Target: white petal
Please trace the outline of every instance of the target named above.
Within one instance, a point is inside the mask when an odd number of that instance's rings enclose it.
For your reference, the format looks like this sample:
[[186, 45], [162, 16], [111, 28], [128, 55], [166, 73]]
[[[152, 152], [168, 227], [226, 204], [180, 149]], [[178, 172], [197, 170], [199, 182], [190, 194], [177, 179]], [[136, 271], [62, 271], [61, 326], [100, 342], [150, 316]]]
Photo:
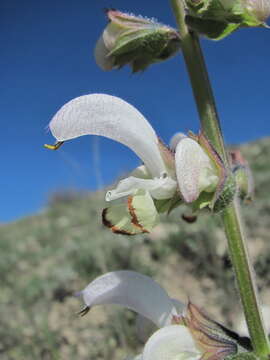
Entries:
[[106, 193], [106, 201], [110, 201], [118, 199], [129, 195], [133, 195], [137, 190], [142, 189], [148, 191], [152, 197], [159, 200], [172, 198], [176, 191], [176, 181], [167, 176], [159, 178], [151, 179], [144, 179], [131, 176], [127, 178], [120, 181], [115, 189], [111, 190]]
[[[247, 327], [245, 318], [243, 313], [242, 312], [237, 322], [236, 327], [237, 332], [242, 336], [249, 336], [249, 332]], [[266, 330], [267, 333], [270, 333], [270, 307], [264, 304], [262, 305], [261, 306], [261, 310], [262, 316]]]
[[[147, 339], [153, 334], [156, 329], [156, 327], [153, 323], [153, 322], [141, 315], [138, 315], [136, 319], [136, 331], [137, 335], [141, 342], [145, 343]], [[176, 299], [171, 299], [177, 312], [177, 315], [181, 316], [186, 309], [186, 305], [182, 303]]]
[[[201, 191], [203, 190], [202, 187], [205, 186], [205, 172], [209, 170], [210, 172], [215, 173], [210, 159], [200, 145], [194, 140], [190, 138], [186, 138], [181, 140], [178, 144], [176, 148], [175, 160], [176, 166], [176, 172], [179, 188], [182, 195], [185, 201], [189, 203], [195, 201], [198, 197]], [[206, 186], [209, 186], [208, 182]]]
[[194, 360], [199, 359], [202, 355], [196, 347], [192, 337], [189, 331], [185, 326], [177, 325], [171, 325], [163, 328], [154, 333], [150, 338], [146, 344], [144, 348], [143, 355], [143, 360]]
[[149, 123], [137, 109], [120, 98], [104, 94], [92, 94], [79, 97], [72, 100], [66, 104], [58, 111], [49, 124], [50, 129], [55, 138], [59, 141], [63, 141], [85, 135], [101, 135], [117, 141], [131, 148], [142, 160], [153, 176], [159, 177], [161, 173], [165, 171], [165, 166], [160, 154], [158, 146], [158, 140], [155, 132]]
[[172, 302], [163, 288], [150, 278], [139, 273], [131, 271], [114, 271], [99, 277], [92, 282], [81, 292], [86, 306], [91, 307], [95, 305], [112, 304], [117, 304], [128, 308], [144, 316], [154, 322], [159, 327], [170, 323], [173, 315], [177, 314]]
[[107, 71], [113, 69], [113, 62], [112, 58], [108, 57], [109, 50], [106, 47], [104, 43], [103, 37], [101, 36], [98, 40], [96, 45], [94, 53], [96, 62], [98, 66], [105, 71]]
[[151, 175], [148, 170], [144, 165], [142, 165], [138, 167], [133, 170], [130, 175], [138, 178], [145, 179], [150, 179], [151, 177]]
[[188, 137], [184, 134], [179, 132], [180, 133], [176, 133], [171, 139], [169, 145], [171, 150], [175, 151], [178, 144], [182, 139], [187, 138]]
[[124, 28], [113, 22], [110, 22], [106, 27], [102, 35], [105, 46], [111, 51], [114, 47], [118, 38], [126, 31], [128, 30]]

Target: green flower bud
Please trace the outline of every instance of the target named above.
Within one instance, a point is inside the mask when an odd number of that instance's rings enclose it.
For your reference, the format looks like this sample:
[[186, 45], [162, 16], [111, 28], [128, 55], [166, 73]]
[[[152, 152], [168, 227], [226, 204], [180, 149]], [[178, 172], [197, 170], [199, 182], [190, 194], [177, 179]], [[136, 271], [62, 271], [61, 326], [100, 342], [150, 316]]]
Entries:
[[248, 163], [244, 158], [239, 150], [235, 150], [230, 152], [232, 167], [233, 173], [235, 177], [239, 197], [245, 202], [247, 203], [253, 200], [254, 196], [254, 181], [251, 170]]
[[161, 24], [152, 19], [144, 18], [140, 16], [136, 17], [130, 14], [122, 13], [116, 10], [110, 10], [106, 13], [109, 19], [109, 23], [97, 43], [95, 50], [95, 56], [97, 64], [104, 70], [110, 70], [114, 68], [120, 68], [125, 65], [130, 65], [134, 73], [145, 69], [151, 64], [165, 60], [174, 55], [180, 48], [180, 38], [177, 31], [167, 26]]
[[233, 200], [236, 193], [236, 188], [237, 190], [235, 178], [231, 175], [229, 175], [226, 179], [224, 185], [223, 183], [222, 191], [219, 193], [217, 198], [213, 204], [213, 211], [217, 213], [223, 211]]
[[237, 29], [241, 27], [257, 27], [255, 26], [267, 27], [265, 21], [270, 15], [270, 0], [187, 0], [187, 8], [188, 12], [187, 19], [187, 24], [194, 30], [212, 39], [218, 40], [224, 38]]

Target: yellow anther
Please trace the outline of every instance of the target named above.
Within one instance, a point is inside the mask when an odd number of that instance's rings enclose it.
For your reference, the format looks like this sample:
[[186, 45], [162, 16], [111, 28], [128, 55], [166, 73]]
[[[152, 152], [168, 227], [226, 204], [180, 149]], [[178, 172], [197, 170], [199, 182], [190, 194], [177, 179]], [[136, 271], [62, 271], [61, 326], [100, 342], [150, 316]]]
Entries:
[[60, 148], [64, 142], [65, 141], [59, 141], [54, 144], [55, 145], [44, 144], [44, 147], [50, 150], [56, 150]]

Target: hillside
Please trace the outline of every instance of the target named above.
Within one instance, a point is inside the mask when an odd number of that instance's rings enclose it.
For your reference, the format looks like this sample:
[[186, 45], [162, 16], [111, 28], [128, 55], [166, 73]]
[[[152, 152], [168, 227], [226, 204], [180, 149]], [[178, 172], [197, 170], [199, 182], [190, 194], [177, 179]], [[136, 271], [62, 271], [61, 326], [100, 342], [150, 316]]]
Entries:
[[[92, 309], [88, 315], [81, 319], [77, 314], [81, 307], [81, 301], [73, 297], [73, 293], [81, 289], [95, 277], [108, 271], [119, 269], [133, 269], [154, 276], [167, 290], [171, 296], [186, 301], [188, 296], [195, 303], [203, 307], [217, 319], [233, 327], [239, 308], [224, 235], [219, 225], [219, 217], [203, 215], [194, 224], [187, 224], [181, 218], [184, 209], [178, 209], [168, 217], [164, 217], [161, 224], [149, 236], [127, 237], [112, 234], [101, 225], [100, 214], [104, 204], [104, 194], [100, 192], [87, 194], [57, 194], [52, 197], [46, 209], [36, 215], [0, 227], [0, 262], [1, 284], [0, 352], [2, 360], [41, 359], [122, 360], [127, 352], [135, 352], [139, 350], [134, 327], [134, 315], [129, 311], [120, 310], [116, 307], [99, 307]], [[254, 202], [244, 208], [250, 250], [254, 261], [263, 302], [270, 305], [270, 238], [270, 203], [269, 199], [270, 185], [270, 138], [266, 138], [242, 147], [242, 151], [248, 160], [254, 173], [256, 188], [256, 197]]]

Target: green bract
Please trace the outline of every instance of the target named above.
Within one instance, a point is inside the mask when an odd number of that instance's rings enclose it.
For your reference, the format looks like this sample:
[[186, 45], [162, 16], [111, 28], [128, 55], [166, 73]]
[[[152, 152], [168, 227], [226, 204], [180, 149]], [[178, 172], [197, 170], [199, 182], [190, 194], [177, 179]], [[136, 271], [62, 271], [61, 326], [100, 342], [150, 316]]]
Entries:
[[114, 68], [120, 68], [125, 65], [130, 65], [134, 73], [135, 72], [143, 70], [151, 64], [165, 60], [174, 55], [180, 48], [180, 38], [178, 32], [172, 28], [159, 23], [154, 20], [141, 17], [136, 17], [133, 15], [124, 13], [114, 10], [109, 10], [107, 14], [109, 22], [102, 35], [98, 41], [95, 50], [95, 56], [97, 64], [104, 70], [110, 70]]
[[234, 174], [238, 192], [239, 197], [246, 202], [249, 202], [253, 200], [254, 194], [254, 182], [251, 170], [248, 163], [244, 158], [239, 150], [235, 150], [230, 152], [233, 174]]
[[224, 38], [237, 29], [241, 27], [267, 27], [265, 20], [270, 16], [270, 4], [269, 0], [187, 0], [187, 6], [188, 14], [186, 20], [188, 25], [194, 30], [212, 39], [218, 40]]

